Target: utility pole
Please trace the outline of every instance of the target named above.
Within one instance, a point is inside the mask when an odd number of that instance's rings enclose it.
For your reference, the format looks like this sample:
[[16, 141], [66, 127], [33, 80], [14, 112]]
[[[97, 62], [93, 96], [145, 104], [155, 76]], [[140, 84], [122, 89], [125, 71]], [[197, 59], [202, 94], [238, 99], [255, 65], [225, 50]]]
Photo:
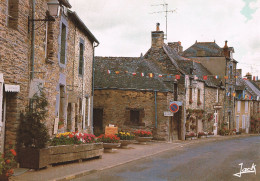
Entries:
[[168, 10], [168, 4], [166, 3], [162, 3], [164, 4], [150, 5], [153, 6], [162, 6], [166, 9], [164, 11], [160, 11], [151, 13], [151, 14], [160, 13], [165, 13], [166, 23], [166, 31], [165, 38], [167, 41], [167, 31], [168, 17], [168, 13], [172, 13], [177, 12], [177, 9], [173, 10]]

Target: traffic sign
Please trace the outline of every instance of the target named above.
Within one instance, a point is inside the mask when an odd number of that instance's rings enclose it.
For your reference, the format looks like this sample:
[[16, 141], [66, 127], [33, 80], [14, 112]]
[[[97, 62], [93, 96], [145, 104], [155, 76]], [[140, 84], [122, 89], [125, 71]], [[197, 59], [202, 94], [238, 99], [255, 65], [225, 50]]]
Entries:
[[169, 108], [170, 108], [170, 111], [174, 113], [178, 112], [179, 108], [179, 107], [176, 103], [172, 103]]

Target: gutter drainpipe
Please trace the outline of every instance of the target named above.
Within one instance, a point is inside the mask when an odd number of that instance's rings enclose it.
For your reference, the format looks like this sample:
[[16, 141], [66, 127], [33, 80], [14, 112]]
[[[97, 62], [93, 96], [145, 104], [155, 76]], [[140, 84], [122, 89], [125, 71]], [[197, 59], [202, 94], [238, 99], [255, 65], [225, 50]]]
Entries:
[[157, 91], [154, 91], [155, 101], [155, 128], [157, 128]]
[[[31, 48], [31, 62], [30, 77], [31, 81], [34, 77], [34, 65], [35, 53], [34, 49], [35, 43], [35, 24], [33, 20], [32, 23], [32, 33]], [[35, 19], [35, 0], [32, 0], [32, 19]]]
[[93, 115], [94, 99], [94, 77], [95, 67], [94, 69], [95, 65], [95, 48], [99, 46], [99, 43], [95, 44], [97, 45], [94, 44], [93, 49], [93, 54], [92, 69], [92, 86], [91, 101], [91, 127], [92, 125], [91, 131], [93, 134], [93, 124], [94, 126], [93, 121]]

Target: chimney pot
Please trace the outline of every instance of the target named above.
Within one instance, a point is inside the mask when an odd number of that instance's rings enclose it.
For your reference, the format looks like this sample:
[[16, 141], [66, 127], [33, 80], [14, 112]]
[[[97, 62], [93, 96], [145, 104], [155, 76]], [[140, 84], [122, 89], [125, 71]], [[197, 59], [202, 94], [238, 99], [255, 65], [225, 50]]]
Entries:
[[160, 31], [160, 23], [157, 23], [156, 26], [156, 31]]

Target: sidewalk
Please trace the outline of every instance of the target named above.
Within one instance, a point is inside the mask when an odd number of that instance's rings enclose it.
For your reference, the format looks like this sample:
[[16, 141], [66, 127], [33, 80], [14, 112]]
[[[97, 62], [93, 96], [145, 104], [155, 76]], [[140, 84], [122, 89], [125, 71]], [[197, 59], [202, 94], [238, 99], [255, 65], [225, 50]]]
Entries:
[[79, 177], [98, 171], [113, 167], [133, 161], [157, 154], [166, 151], [178, 148], [179, 147], [183, 147], [188, 145], [214, 141], [232, 139], [241, 137], [254, 136], [258, 135], [247, 135], [222, 136], [218, 136], [210, 138], [194, 140], [186, 141], [177, 141], [173, 143], [161, 142], [157, 141], [153, 141], [145, 145], [135, 144], [129, 145], [129, 149], [124, 149], [118, 148], [116, 152], [112, 153], [104, 153], [102, 159], [93, 159], [85, 161], [81, 163], [76, 162], [62, 165], [55, 166], [50, 168], [39, 170], [38, 171], [30, 170], [26, 171], [26, 169], [16, 169], [15, 174], [20, 171], [20, 172], [27, 171], [24, 173], [10, 178], [11, 181], [48, 181], [46, 180], [57, 181], [70, 180]]

